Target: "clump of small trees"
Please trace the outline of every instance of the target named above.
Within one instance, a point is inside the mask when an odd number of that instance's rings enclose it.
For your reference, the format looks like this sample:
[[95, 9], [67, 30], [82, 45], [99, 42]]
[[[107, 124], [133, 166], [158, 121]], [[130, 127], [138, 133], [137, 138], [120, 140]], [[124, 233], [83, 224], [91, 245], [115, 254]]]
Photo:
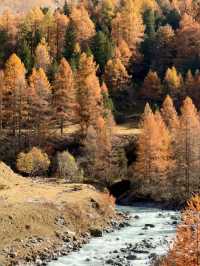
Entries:
[[64, 179], [69, 182], [81, 182], [83, 179], [83, 173], [79, 168], [77, 163], [75, 159], [68, 151], [63, 151], [65, 152], [59, 152], [57, 155], [57, 176], [60, 178]]
[[19, 172], [26, 174], [30, 176], [37, 176], [44, 175], [46, 174], [48, 170], [50, 165], [50, 161], [47, 154], [40, 149], [36, 147], [33, 147], [30, 151], [26, 153], [22, 152], [18, 155], [17, 159], [16, 166]]

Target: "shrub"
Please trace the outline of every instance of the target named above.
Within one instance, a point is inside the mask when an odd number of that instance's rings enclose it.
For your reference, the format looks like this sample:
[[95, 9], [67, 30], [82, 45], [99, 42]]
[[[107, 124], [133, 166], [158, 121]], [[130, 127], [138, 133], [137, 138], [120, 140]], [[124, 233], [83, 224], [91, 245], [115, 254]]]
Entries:
[[38, 148], [34, 147], [27, 153], [21, 152], [18, 156], [16, 165], [18, 170], [23, 173], [30, 175], [30, 176], [39, 175], [45, 174], [48, 170], [50, 163], [50, 161], [47, 154]]
[[57, 155], [57, 173], [59, 177], [65, 179], [69, 182], [79, 182], [83, 180], [83, 175], [78, 166], [75, 159], [68, 151], [63, 151], [65, 152], [59, 153]]

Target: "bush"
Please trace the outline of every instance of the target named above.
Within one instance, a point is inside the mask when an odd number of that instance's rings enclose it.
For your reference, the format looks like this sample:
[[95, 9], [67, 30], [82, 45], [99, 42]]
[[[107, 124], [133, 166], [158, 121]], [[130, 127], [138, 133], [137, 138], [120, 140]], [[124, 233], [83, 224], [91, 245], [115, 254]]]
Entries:
[[18, 156], [16, 165], [18, 170], [22, 173], [28, 174], [28, 175], [32, 176], [46, 174], [49, 168], [50, 162], [50, 161], [47, 154], [38, 148], [34, 147], [27, 153], [21, 152]]
[[69, 182], [81, 182], [83, 179], [83, 175], [81, 171], [80, 171], [75, 159], [68, 151], [63, 151], [65, 152], [59, 153], [57, 155], [57, 173], [59, 177], [65, 179]]

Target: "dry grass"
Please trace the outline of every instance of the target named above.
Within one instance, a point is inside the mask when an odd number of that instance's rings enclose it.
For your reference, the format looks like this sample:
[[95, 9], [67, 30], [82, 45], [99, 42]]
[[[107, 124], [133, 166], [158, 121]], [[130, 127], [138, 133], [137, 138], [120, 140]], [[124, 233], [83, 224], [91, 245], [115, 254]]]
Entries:
[[[9, 248], [14, 245], [18, 252], [20, 258], [25, 257], [30, 250], [24, 249], [22, 243], [17, 240], [25, 240], [32, 236], [37, 236], [50, 239], [57, 242], [56, 231], [62, 232], [69, 230], [79, 234], [85, 232], [90, 228], [95, 226], [101, 228], [106, 225], [111, 217], [115, 217], [115, 212], [113, 206], [114, 200], [106, 194], [102, 194], [98, 192], [90, 185], [75, 184], [41, 183], [31, 181], [15, 174], [4, 164], [0, 163], [0, 236], [0, 254], [5, 247]], [[55, 223], [57, 217], [63, 217], [66, 222], [65, 227]], [[5, 257], [0, 256], [0, 265], [7, 265]]]

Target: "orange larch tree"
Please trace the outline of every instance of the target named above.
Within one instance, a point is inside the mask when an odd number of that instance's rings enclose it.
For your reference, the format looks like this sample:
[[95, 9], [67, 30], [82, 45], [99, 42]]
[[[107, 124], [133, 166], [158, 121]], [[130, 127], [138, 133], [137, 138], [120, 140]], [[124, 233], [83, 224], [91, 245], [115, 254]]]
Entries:
[[59, 124], [61, 132], [61, 136], [63, 133], [63, 129], [66, 122], [73, 122], [75, 118], [75, 116], [77, 112], [77, 100], [76, 95], [74, 78], [73, 73], [70, 66], [68, 62], [63, 58], [60, 63], [60, 65], [56, 74], [53, 89], [53, 104], [54, 110], [55, 120]]

